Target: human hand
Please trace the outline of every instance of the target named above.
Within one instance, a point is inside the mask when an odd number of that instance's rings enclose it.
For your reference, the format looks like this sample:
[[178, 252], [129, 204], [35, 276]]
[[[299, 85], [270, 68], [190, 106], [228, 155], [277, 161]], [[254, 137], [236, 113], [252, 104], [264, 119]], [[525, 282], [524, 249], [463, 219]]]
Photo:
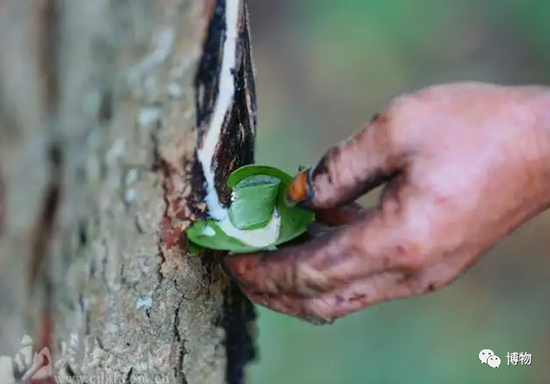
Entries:
[[[376, 115], [366, 127], [342, 145], [331, 148], [314, 168], [299, 172], [287, 192], [287, 201], [316, 210], [317, 220], [332, 226], [305, 243], [261, 254], [226, 256], [225, 266], [251, 300], [268, 308], [315, 323], [326, 323], [377, 303], [432, 292], [447, 285], [473, 264], [497, 242], [550, 205], [550, 88], [534, 86], [509, 87], [478, 83], [458, 83], [434, 86], [394, 99], [387, 109]], [[386, 181], [378, 207], [360, 211], [353, 200]]]

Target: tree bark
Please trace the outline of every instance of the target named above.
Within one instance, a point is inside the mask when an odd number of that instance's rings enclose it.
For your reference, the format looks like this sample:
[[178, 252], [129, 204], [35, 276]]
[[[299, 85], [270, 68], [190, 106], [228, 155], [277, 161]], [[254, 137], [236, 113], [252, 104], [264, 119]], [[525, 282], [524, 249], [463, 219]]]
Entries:
[[[227, 204], [229, 195], [224, 183], [231, 170], [252, 162], [256, 120], [254, 79], [249, 40], [248, 17], [244, 0], [95, 0], [0, 0], [0, 355], [13, 357], [15, 381], [29, 368], [16, 357], [24, 343], [31, 342], [39, 357], [49, 351], [54, 367], [52, 375], [34, 377], [34, 382], [206, 383], [243, 383], [245, 365], [255, 356], [250, 328], [255, 316], [251, 305], [221, 271], [218, 261], [224, 254], [211, 252], [190, 256], [184, 231], [196, 218], [206, 218], [204, 171], [195, 152], [211, 128], [212, 116], [220, 90], [220, 72], [231, 71], [235, 88], [216, 147], [213, 169], [217, 190]], [[225, 68], [221, 60], [226, 47], [226, 31], [238, 27], [235, 68]], [[229, 7], [238, 7], [238, 25], [231, 25], [227, 14]]]

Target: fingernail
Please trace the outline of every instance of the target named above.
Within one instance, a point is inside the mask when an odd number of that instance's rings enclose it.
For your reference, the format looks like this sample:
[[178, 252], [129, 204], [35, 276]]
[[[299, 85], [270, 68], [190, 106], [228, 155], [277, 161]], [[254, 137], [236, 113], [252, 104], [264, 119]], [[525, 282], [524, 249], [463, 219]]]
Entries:
[[287, 189], [285, 195], [285, 202], [287, 206], [292, 207], [298, 204], [306, 202], [313, 198], [314, 194], [312, 186], [311, 173], [311, 169], [308, 168], [300, 172], [293, 180]]

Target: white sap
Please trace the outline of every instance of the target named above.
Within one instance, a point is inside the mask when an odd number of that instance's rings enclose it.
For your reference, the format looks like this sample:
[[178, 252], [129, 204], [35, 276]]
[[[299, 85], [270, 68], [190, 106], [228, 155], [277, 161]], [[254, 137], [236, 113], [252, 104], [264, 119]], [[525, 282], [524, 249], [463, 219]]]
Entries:
[[[218, 222], [220, 229], [229, 236], [234, 238], [249, 246], [260, 248], [267, 247], [276, 242], [280, 234], [281, 219], [279, 214], [275, 208], [270, 221], [264, 228], [249, 230], [240, 230], [233, 225], [229, 218], [228, 211], [221, 203], [215, 188], [214, 175], [212, 169], [215, 152], [219, 143], [222, 126], [229, 107], [233, 101], [235, 89], [232, 71], [236, 63], [236, 50], [238, 38], [238, 19], [240, 4], [240, 0], [227, 0], [225, 9], [226, 29], [226, 37], [223, 48], [222, 66], [217, 100], [208, 131], [204, 139], [202, 147], [197, 152], [198, 159], [202, 166], [207, 186], [205, 200], [211, 217]], [[212, 232], [208, 231], [205, 235], [209, 236]]]

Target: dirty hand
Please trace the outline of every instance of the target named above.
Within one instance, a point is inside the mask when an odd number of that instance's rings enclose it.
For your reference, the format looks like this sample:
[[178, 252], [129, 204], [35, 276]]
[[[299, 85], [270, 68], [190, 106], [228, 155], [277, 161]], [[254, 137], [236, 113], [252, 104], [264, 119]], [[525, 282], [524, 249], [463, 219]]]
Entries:
[[[316, 210], [318, 220], [332, 226], [307, 242], [266, 253], [227, 256], [225, 267], [252, 301], [271, 309], [314, 323], [326, 323], [376, 303], [432, 292], [450, 283], [463, 271], [470, 267], [497, 242], [525, 222], [550, 206], [550, 88], [534, 86], [510, 87], [478, 83], [459, 83], [434, 86], [394, 99], [387, 109], [376, 115], [367, 126], [346, 142], [330, 149], [315, 167], [298, 173], [287, 192], [287, 201]], [[377, 186], [386, 182], [379, 205], [371, 210], [358, 210], [352, 201]]]

